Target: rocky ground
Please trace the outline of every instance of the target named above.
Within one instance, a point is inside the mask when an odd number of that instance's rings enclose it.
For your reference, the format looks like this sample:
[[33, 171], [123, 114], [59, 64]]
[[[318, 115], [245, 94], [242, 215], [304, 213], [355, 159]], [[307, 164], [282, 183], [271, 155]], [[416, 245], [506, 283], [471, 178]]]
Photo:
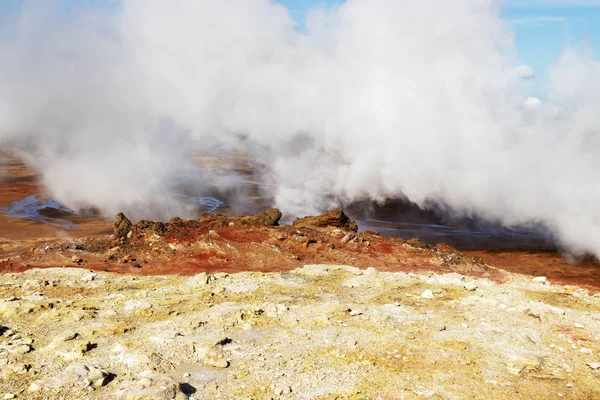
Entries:
[[285, 273], [201, 273], [194, 276], [136, 276], [69, 268], [36, 269], [0, 275], [0, 392], [3, 398], [50, 399], [325, 399], [541, 399], [554, 398], [591, 399], [600, 397], [600, 299], [576, 287], [554, 285], [543, 279], [512, 275], [503, 283], [456, 274], [422, 274], [381, 272], [374, 268], [328, 265], [307, 265]]
[[174, 219], [167, 223], [144, 221], [133, 224], [122, 214], [117, 216], [112, 235], [62, 240], [37, 240], [30, 242], [6, 241], [1, 244], [0, 277], [0, 395], [5, 399], [494, 399], [600, 398], [600, 297], [586, 289], [550, 279], [511, 273], [442, 244], [427, 247], [414, 240], [389, 239], [372, 232], [358, 233], [356, 225], [339, 209], [316, 217], [299, 218], [292, 225], [278, 226], [280, 211], [274, 209], [244, 218], [209, 214], [191, 222]]
[[0, 259], [0, 271], [16, 272], [36, 267], [78, 266], [99, 271], [144, 275], [153, 274], [174, 274], [193, 275], [200, 272], [288, 271], [306, 264], [344, 264], [365, 268], [374, 266], [381, 270], [456, 272], [502, 280], [504, 272], [485, 263], [481, 258], [465, 256], [449, 246], [442, 244], [435, 246], [423, 245], [416, 239], [406, 241], [396, 238], [388, 238], [373, 232], [357, 232], [357, 226], [339, 209], [317, 216], [298, 219], [290, 225], [279, 226], [280, 212], [275, 208], [255, 215], [241, 217], [207, 214], [195, 220], [186, 221], [176, 218], [167, 223], [148, 221], [140, 221], [133, 225], [122, 213], [118, 215], [114, 224], [114, 234], [65, 240], [38, 239], [30, 242], [27, 248], [19, 240], [0, 242], [0, 254], [11, 255]]

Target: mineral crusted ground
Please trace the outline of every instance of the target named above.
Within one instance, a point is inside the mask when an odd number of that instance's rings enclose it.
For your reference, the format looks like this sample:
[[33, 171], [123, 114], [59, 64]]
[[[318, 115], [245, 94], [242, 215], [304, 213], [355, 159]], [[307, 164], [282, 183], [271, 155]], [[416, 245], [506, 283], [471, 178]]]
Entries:
[[543, 399], [554, 398], [591, 399], [600, 397], [600, 299], [576, 287], [566, 287], [523, 276], [509, 276], [503, 283], [451, 274], [390, 273], [347, 266], [308, 265], [288, 272], [272, 273], [199, 274], [194, 276], [136, 276], [69, 268], [34, 269], [21, 273], [6, 273], [0, 276], [0, 313], [2, 320], [0, 343], [0, 392], [26, 399], [329, 399]]

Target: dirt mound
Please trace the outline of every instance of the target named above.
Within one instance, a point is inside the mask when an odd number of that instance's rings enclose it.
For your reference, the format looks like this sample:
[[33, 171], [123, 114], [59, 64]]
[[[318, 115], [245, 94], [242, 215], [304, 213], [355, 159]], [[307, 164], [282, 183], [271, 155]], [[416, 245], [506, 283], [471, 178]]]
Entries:
[[350, 231], [357, 232], [358, 228], [357, 224], [346, 215], [341, 208], [338, 208], [318, 216], [309, 216], [297, 219], [293, 222], [293, 226], [298, 227], [335, 227]]

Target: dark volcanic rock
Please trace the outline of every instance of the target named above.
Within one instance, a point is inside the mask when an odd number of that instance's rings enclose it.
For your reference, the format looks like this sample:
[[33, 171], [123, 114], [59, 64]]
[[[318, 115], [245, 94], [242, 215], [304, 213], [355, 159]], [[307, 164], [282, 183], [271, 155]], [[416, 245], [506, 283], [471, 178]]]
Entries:
[[166, 227], [164, 223], [160, 222], [154, 222], [153, 225], [153, 230], [157, 233], [161, 234], [165, 232], [167, 228]]
[[298, 227], [335, 227], [356, 232], [358, 228], [357, 224], [346, 215], [341, 208], [338, 208], [318, 216], [309, 216], [297, 219], [293, 222], [293, 226]]
[[132, 223], [123, 213], [119, 213], [116, 215], [116, 219], [113, 225], [114, 231], [114, 236], [118, 238], [126, 238], [128, 233], [132, 227]]

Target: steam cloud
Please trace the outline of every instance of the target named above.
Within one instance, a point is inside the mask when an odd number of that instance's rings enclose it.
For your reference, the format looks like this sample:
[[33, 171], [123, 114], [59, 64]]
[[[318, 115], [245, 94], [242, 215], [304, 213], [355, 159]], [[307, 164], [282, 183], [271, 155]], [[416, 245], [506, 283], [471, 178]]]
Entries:
[[298, 30], [284, 5], [265, 0], [124, 0], [108, 11], [82, 7], [71, 11], [59, 10], [59, 1], [28, 1], [0, 24], [0, 147], [19, 154], [42, 173], [44, 182], [59, 201], [74, 209], [95, 205], [108, 215], [123, 210], [141, 216], [165, 217], [190, 214], [172, 191], [182, 181], [200, 186], [225, 184], [201, 174], [191, 161], [194, 154], [215, 150], [247, 152], [268, 166], [266, 180], [275, 185], [275, 202], [284, 212], [293, 214], [314, 213], [342, 201], [400, 194], [421, 205], [433, 201], [457, 213], [501, 221], [505, 225], [543, 223], [570, 251], [600, 253], [600, 136], [597, 125], [600, 108], [600, 65], [589, 52], [569, 49], [551, 68], [545, 102], [519, 96], [519, 82], [533, 73], [527, 66], [509, 67], [514, 52], [510, 27], [499, 15], [500, 3], [492, 0], [352, 0], [327, 8], [316, 8], [309, 14], [305, 31]]

